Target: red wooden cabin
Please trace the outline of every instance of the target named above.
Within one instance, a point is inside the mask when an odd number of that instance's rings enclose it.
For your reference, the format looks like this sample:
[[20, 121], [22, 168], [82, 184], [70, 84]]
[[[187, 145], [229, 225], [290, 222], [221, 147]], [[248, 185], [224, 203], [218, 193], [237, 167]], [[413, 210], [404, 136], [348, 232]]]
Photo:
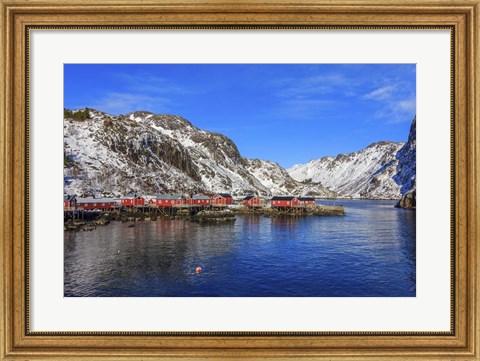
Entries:
[[244, 206], [255, 207], [260, 207], [262, 202], [262, 201], [259, 197], [253, 196], [248, 196], [243, 199], [243, 204]]
[[64, 210], [71, 210], [75, 208], [76, 206], [77, 200], [76, 195], [64, 195]]
[[77, 209], [82, 210], [105, 210], [114, 209], [120, 206], [116, 200], [112, 198], [77, 198]]
[[140, 196], [131, 196], [127, 195], [127, 196], [121, 199], [121, 202], [122, 206], [127, 207], [145, 206], [145, 198]]
[[211, 199], [209, 196], [199, 195], [195, 195], [191, 197], [189, 205], [190, 204], [198, 206], [207, 206], [211, 205]]
[[70, 208], [70, 196], [68, 195], [64, 195], [64, 209], [66, 209]]
[[311, 197], [299, 197], [298, 200], [301, 206], [302, 205], [307, 206], [311, 206], [315, 204], [315, 199]]
[[276, 196], [271, 198], [271, 207], [274, 208], [289, 208], [296, 207], [300, 204], [298, 199], [296, 197], [292, 196]]
[[157, 195], [155, 200], [156, 202], [156, 206], [159, 207], [176, 207], [181, 206], [187, 204], [187, 199], [185, 196], [181, 195], [164, 195], [160, 194], [158, 195]]
[[213, 205], [226, 205], [233, 204], [233, 198], [230, 194], [226, 193], [217, 193], [211, 198], [212, 204]]

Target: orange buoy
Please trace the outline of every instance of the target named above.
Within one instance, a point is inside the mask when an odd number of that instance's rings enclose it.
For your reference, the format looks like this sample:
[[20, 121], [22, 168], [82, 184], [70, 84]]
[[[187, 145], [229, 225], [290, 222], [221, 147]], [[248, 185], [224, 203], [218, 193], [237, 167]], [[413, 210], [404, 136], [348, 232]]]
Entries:
[[197, 267], [196, 270], [196, 272], [197, 274], [202, 272], [202, 268], [201, 267]]

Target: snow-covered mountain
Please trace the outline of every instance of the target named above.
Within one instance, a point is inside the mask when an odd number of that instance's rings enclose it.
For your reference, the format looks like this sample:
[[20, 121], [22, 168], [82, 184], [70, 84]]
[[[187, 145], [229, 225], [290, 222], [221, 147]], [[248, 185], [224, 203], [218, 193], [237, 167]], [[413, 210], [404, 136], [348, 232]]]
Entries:
[[348, 154], [341, 154], [335, 157], [325, 157], [313, 160], [305, 164], [295, 165], [287, 170], [293, 179], [305, 183], [320, 183], [336, 193], [341, 197], [346, 197], [376, 199], [399, 199], [415, 184], [415, 151], [416, 147], [415, 136], [415, 120], [414, 118], [407, 143], [398, 143], [385, 141], [374, 143], [359, 151]]
[[321, 184], [306, 184], [295, 181], [284, 168], [275, 162], [257, 159], [245, 159], [247, 170], [253, 175], [266, 187], [274, 194], [279, 195], [291, 194], [300, 195], [305, 195], [323, 197], [332, 197], [336, 196], [336, 193], [329, 190]]
[[224, 135], [199, 129], [182, 117], [173, 115], [159, 115], [144, 111], [139, 111], [125, 115], [113, 116], [96, 110], [86, 109], [72, 111], [65, 108], [64, 115], [64, 189], [66, 193], [123, 195], [130, 193], [153, 194], [157, 193], [229, 192], [235, 195], [257, 194], [262, 195], [296, 194], [301, 195], [308, 193], [323, 197], [333, 195], [321, 185], [307, 186], [292, 179], [286, 171], [276, 163], [258, 160], [250, 160], [242, 157], [233, 141]]
[[336, 157], [325, 157], [313, 160], [303, 165], [295, 165], [287, 171], [295, 180], [307, 183], [320, 183], [344, 197], [379, 199], [385, 198], [390, 199], [399, 199], [401, 195], [399, 187], [393, 178], [398, 162], [395, 156], [404, 144], [382, 141], [371, 145], [357, 152], [337, 155]]

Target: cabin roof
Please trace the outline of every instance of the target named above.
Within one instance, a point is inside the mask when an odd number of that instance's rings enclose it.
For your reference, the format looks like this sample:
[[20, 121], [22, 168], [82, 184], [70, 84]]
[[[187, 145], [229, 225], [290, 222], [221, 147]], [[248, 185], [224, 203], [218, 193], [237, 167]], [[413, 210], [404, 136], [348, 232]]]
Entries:
[[210, 197], [202, 195], [194, 195], [192, 198], [192, 199], [197, 200], [210, 200]]
[[281, 200], [290, 201], [294, 199], [296, 197], [292, 196], [275, 196], [270, 199], [276, 201], [278, 200]]
[[232, 196], [230, 194], [226, 193], [219, 193], [216, 195], [219, 195], [224, 198], [232, 198]]
[[157, 194], [156, 197], [156, 199], [169, 200], [177, 200], [184, 199], [185, 197], [181, 195], [173, 195]]
[[299, 197], [298, 200], [301, 201], [315, 201], [315, 199], [311, 197]]
[[112, 198], [77, 198], [77, 203], [116, 203], [116, 200]]

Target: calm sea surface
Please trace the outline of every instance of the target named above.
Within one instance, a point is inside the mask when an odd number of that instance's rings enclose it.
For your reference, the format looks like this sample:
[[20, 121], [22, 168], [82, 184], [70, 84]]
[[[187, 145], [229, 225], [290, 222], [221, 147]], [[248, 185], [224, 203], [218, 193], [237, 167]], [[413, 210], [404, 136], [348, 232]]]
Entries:
[[[392, 201], [341, 200], [335, 203], [345, 205], [346, 217], [269, 218], [262, 216], [238, 215], [236, 223], [207, 225], [179, 220], [165, 220], [137, 222], [134, 227], [128, 227], [129, 223], [113, 222], [109, 225], [85, 232], [65, 232], [64, 245], [64, 296], [128, 296], [133, 297], [200, 296], [250, 297], [301, 296], [316, 297], [383, 296], [416, 296], [416, 223], [415, 212], [394, 208]], [[201, 274], [194, 273], [199, 265], [203, 270]], [[321, 201], [320, 204], [334, 204], [330, 201]]]

